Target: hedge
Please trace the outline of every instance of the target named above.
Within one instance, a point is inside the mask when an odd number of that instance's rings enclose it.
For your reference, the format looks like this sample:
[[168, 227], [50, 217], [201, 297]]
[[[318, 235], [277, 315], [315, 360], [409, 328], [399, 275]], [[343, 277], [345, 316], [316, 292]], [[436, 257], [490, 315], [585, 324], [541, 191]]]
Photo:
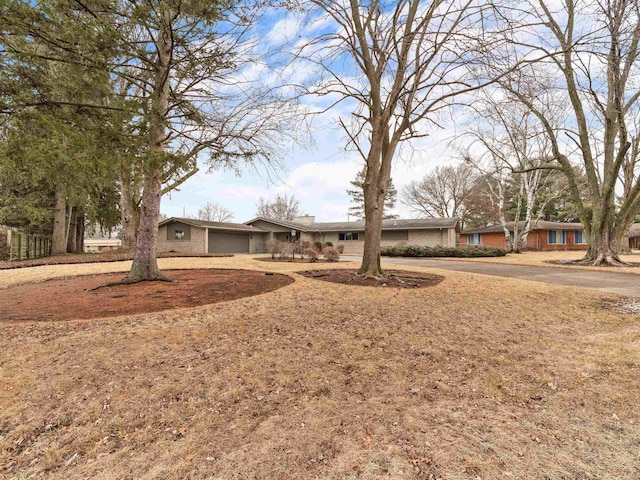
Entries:
[[484, 246], [473, 246], [451, 247], [438, 246], [430, 247], [427, 246], [423, 247], [411, 245], [406, 245], [402, 246], [381, 247], [381, 255], [391, 257], [457, 257], [461, 258], [484, 257], [493, 257], [506, 256], [507, 250], [503, 248]]

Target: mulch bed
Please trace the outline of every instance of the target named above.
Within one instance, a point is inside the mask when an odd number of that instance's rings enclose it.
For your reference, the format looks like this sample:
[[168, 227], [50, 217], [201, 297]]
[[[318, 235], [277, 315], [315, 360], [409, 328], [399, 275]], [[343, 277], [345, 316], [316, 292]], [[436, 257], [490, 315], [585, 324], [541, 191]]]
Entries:
[[19, 285], [0, 290], [0, 305], [3, 305], [1, 321], [54, 321], [95, 318], [144, 313], [211, 304], [266, 293], [290, 284], [295, 280], [285, 275], [246, 270], [216, 269], [192, 269], [188, 270], [170, 270], [165, 272], [174, 282], [142, 282], [134, 284], [110, 286], [92, 290], [90, 289], [123, 279], [123, 273], [93, 275], [59, 278], [41, 282]]
[[[118, 251], [100, 253], [68, 254], [54, 256], [44, 257], [36, 259], [16, 261], [0, 261], [0, 270], [21, 268], [37, 266], [89, 263], [114, 262], [132, 260], [134, 254], [133, 250], [120, 250]], [[163, 252], [157, 254], [157, 258], [199, 257], [231, 257], [234, 255], [226, 254], [189, 254], [174, 252]]]
[[397, 288], [422, 288], [436, 285], [443, 281], [446, 277], [440, 276], [408, 271], [394, 270], [387, 271], [387, 276], [379, 279], [371, 278], [363, 278], [361, 274], [357, 270], [351, 269], [332, 269], [330, 270], [311, 270], [298, 273], [306, 277], [335, 283], [358, 286], [388, 287]]

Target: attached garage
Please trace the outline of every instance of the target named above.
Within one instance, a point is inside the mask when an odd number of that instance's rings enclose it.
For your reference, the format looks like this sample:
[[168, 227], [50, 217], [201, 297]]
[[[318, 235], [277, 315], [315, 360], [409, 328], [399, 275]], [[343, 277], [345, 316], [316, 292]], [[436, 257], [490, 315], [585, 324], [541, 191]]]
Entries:
[[250, 253], [250, 234], [238, 232], [223, 232], [221, 231], [209, 230], [208, 237], [208, 253]]
[[227, 222], [214, 222], [195, 219], [173, 217], [159, 222], [158, 247], [158, 252], [174, 252], [200, 254], [210, 253], [217, 254], [255, 253], [260, 250], [267, 240], [268, 231], [244, 224], [238, 224]]

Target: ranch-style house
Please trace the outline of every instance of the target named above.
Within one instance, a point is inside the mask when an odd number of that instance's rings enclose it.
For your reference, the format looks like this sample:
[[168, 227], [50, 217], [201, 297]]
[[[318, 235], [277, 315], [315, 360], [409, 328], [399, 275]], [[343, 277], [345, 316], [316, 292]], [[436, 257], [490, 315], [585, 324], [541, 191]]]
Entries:
[[[295, 218], [291, 221], [282, 221], [258, 217], [241, 224], [224, 222], [214, 222], [174, 217], [163, 220], [159, 225], [158, 252], [172, 251], [185, 253], [267, 253], [267, 241], [274, 239], [290, 242], [331, 242], [335, 246], [344, 245], [344, 254], [361, 254], [364, 246], [364, 221], [338, 222], [315, 222], [315, 217], [307, 215]], [[458, 233], [458, 218], [431, 218], [429, 219], [400, 219], [384, 220], [382, 230], [382, 246], [390, 246], [404, 244], [427, 246], [455, 246]]]

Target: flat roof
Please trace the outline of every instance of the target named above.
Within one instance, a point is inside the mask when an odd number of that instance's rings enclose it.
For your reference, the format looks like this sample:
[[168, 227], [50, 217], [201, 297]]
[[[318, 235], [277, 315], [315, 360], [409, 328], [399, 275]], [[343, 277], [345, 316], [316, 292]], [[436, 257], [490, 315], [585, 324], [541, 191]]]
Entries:
[[199, 228], [205, 228], [214, 230], [229, 231], [252, 233], [267, 233], [268, 231], [251, 226], [246, 224], [226, 222], [214, 222], [202, 220], [177, 217], [171, 217], [160, 222], [159, 227], [172, 222], [179, 222]]
[[[331, 222], [315, 222], [307, 224], [271, 219], [263, 217], [257, 217], [245, 223], [250, 224], [259, 221], [265, 221], [277, 225], [305, 232], [340, 232], [361, 231], [365, 231], [365, 221]], [[425, 218], [423, 219], [391, 219], [383, 220], [382, 225], [382, 230], [406, 230], [429, 229], [444, 229], [455, 228], [458, 223], [458, 218]]]
[[[534, 224], [531, 230], [580, 230], [585, 229], [581, 223], [571, 222], [557, 222], [538, 220]], [[492, 225], [490, 226], [466, 230], [460, 233], [463, 234], [490, 233], [503, 232], [504, 230], [502, 225]], [[515, 226], [515, 222], [507, 222], [507, 228], [511, 231], [513, 231]], [[525, 222], [521, 220], [518, 224], [518, 228], [524, 228]]]

